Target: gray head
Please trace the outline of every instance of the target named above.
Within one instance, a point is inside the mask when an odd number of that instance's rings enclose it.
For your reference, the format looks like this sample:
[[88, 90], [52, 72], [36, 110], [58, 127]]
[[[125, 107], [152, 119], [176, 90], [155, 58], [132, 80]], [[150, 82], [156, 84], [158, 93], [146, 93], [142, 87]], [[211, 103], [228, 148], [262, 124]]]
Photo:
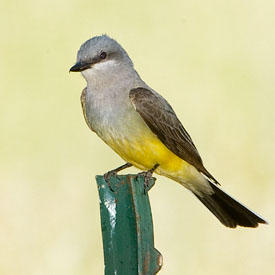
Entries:
[[88, 40], [82, 44], [78, 52], [77, 57], [77, 61], [75, 65], [71, 67], [70, 71], [77, 72], [83, 72], [85, 77], [84, 71], [88, 70], [92, 70], [96, 68], [100, 68], [106, 70], [106, 68], [111, 68], [117, 65], [124, 65], [128, 66], [133, 67], [132, 62], [125, 50], [113, 39], [106, 35], [96, 36]]

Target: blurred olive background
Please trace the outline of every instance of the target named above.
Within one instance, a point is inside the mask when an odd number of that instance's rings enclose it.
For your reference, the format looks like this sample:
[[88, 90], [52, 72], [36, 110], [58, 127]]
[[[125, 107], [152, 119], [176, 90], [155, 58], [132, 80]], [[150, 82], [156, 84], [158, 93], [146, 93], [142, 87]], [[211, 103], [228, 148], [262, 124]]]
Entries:
[[154, 222], [156, 248], [163, 253], [164, 265], [160, 274], [273, 274], [275, 258], [274, 204], [275, 192], [274, 162], [275, 116], [274, 108], [275, 92], [275, 2], [258, 0], [206, 1], [173, 0], [169, 1], [130, 1], [38, 0], [14, 1], [2, 0], [0, 6], [1, 37], [0, 60], [0, 235], [0, 275], [74, 275], [103, 274], [104, 269], [100, 227], [99, 202], [94, 176], [121, 165], [123, 161], [89, 130], [83, 119], [79, 97], [85, 83], [80, 74], [69, 73], [69, 68], [74, 64], [80, 44], [94, 35], [106, 33], [118, 40], [128, 52], [142, 78], [152, 87], [167, 98], [190, 133], [201, 154], [207, 167], [222, 184], [223, 188], [244, 203], [264, 216], [271, 223], [255, 229], [227, 229], [194, 197], [178, 184], [159, 176], [157, 184], [150, 193]]

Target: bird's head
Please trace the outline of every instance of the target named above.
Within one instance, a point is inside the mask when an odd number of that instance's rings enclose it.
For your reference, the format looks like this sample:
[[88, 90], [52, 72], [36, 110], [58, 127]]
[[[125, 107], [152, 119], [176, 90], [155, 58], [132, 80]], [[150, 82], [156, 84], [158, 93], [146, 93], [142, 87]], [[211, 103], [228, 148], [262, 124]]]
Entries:
[[133, 67], [132, 62], [125, 50], [113, 39], [106, 35], [97, 36], [90, 39], [83, 43], [80, 48], [77, 55], [77, 61], [75, 65], [70, 68], [70, 72], [82, 72], [84, 78], [88, 81], [90, 75], [97, 75], [109, 73], [116, 70], [117, 66], [128, 66]]

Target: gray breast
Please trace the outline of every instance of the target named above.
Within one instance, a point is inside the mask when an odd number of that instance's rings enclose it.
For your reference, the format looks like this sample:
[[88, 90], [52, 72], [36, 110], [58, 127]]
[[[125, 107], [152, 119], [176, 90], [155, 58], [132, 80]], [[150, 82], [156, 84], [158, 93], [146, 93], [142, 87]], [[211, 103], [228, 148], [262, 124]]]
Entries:
[[123, 92], [119, 94], [115, 93], [99, 93], [95, 91], [89, 91], [87, 88], [86, 101], [85, 99], [86, 107], [86, 114], [87, 120], [90, 126], [99, 136], [103, 137], [107, 135], [113, 134], [115, 132], [124, 132], [126, 127], [128, 128], [134, 116], [138, 116], [134, 109], [131, 103], [127, 94]]

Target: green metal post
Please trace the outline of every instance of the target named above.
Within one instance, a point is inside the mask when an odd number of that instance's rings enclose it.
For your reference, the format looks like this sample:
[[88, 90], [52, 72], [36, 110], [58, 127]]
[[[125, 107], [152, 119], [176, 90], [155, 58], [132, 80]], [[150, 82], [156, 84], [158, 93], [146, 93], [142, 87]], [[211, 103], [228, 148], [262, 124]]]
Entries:
[[152, 217], [150, 205], [147, 191], [154, 185], [155, 179], [151, 180], [147, 190], [144, 193], [144, 177], [133, 175], [120, 175], [122, 176], [111, 177], [110, 182], [113, 192], [105, 181], [103, 176], [97, 176], [96, 179], [98, 187], [100, 199], [100, 205], [101, 223], [104, 252], [105, 275], [152, 275], [157, 273], [160, 269], [162, 265], [162, 256], [154, 247], [154, 243]]

